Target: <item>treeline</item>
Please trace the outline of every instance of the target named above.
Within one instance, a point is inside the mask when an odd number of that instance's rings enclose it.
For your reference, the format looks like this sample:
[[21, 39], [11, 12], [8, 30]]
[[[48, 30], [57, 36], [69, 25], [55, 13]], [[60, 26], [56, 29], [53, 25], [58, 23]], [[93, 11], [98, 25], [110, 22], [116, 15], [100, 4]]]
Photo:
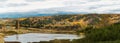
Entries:
[[[73, 29], [77, 29], [80, 28], [80, 25], [76, 24], [75, 25], [71, 25], [70, 21], [71, 22], [72, 22], [76, 19], [73, 17], [77, 15], [58, 15], [56, 16], [52, 16], [48, 18], [48, 16], [46, 17], [34, 17], [31, 19], [32, 18], [28, 18], [26, 19], [21, 21], [20, 24], [21, 26], [26, 27], [40, 28], [44, 28], [45, 30], [45, 28], [50, 29], [58, 29], [61, 30], [59, 29], [63, 30], [62, 29], [66, 30], [64, 29], [68, 30], [71, 29], [69, 30]], [[82, 17], [82, 16], [78, 18], [77, 19], [83, 18]], [[48, 19], [43, 19], [46, 18]], [[70, 22], [67, 22], [68, 21]]]

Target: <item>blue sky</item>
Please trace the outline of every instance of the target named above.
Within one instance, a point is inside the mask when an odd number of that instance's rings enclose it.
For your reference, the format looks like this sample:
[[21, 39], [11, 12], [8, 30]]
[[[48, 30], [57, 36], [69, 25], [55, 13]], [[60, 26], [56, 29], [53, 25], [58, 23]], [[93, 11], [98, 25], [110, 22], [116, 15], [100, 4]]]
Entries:
[[77, 13], [120, 13], [120, 0], [0, 0], [0, 13], [7, 13], [14, 12], [12, 13], [17, 12], [22, 12], [20, 13], [29, 12], [35, 12], [45, 14], [53, 14], [61, 12], [65, 12], [70, 13], [68, 12]]

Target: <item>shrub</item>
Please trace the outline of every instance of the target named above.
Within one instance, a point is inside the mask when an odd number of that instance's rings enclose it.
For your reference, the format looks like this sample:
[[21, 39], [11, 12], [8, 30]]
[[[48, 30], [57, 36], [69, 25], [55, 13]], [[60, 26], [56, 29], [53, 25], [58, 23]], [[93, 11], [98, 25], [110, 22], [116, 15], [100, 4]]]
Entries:
[[86, 38], [87, 38], [92, 41], [112, 41], [120, 39], [119, 35], [120, 36], [119, 32], [120, 34], [120, 24], [115, 24], [113, 25], [112, 25], [108, 27], [101, 28], [97, 29], [91, 29], [90, 31], [90, 29], [86, 31]]

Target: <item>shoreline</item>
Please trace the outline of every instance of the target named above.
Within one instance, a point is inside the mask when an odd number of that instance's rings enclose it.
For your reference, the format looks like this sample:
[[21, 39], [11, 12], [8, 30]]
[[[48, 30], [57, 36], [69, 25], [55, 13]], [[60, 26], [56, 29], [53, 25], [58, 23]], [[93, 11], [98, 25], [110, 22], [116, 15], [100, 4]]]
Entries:
[[58, 30], [60, 31], [57, 30], [45, 29], [31, 28], [33, 29], [5, 29], [4, 31], [2, 30], [1, 29], [0, 33], [2, 33], [6, 36], [17, 34], [21, 34], [32, 33], [41, 33], [54, 34], [76, 34], [76, 31], [72, 31], [71, 29], [71, 31], [67, 30]]
[[40, 33], [53, 34], [75, 34], [75, 31], [63, 31], [59, 30], [61, 31], [47, 29], [5, 29], [5, 31], [1, 30], [0, 33], [0, 43], [4, 43], [4, 38], [7, 36], [18, 34], [22, 34], [33, 33]]

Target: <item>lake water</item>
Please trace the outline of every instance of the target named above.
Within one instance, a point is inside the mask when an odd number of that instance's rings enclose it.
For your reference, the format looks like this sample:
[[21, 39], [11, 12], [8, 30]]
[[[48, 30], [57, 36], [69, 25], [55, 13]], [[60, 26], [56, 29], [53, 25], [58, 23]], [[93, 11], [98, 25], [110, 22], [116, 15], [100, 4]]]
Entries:
[[50, 34], [36, 33], [29, 33], [27, 34], [22, 34], [9, 36], [5, 37], [4, 40], [8, 42], [17, 41], [21, 42], [22, 43], [34, 42], [47, 41], [58, 39], [68, 39], [73, 40], [74, 39], [78, 39], [83, 38], [78, 36], [79, 35], [67, 34]]

